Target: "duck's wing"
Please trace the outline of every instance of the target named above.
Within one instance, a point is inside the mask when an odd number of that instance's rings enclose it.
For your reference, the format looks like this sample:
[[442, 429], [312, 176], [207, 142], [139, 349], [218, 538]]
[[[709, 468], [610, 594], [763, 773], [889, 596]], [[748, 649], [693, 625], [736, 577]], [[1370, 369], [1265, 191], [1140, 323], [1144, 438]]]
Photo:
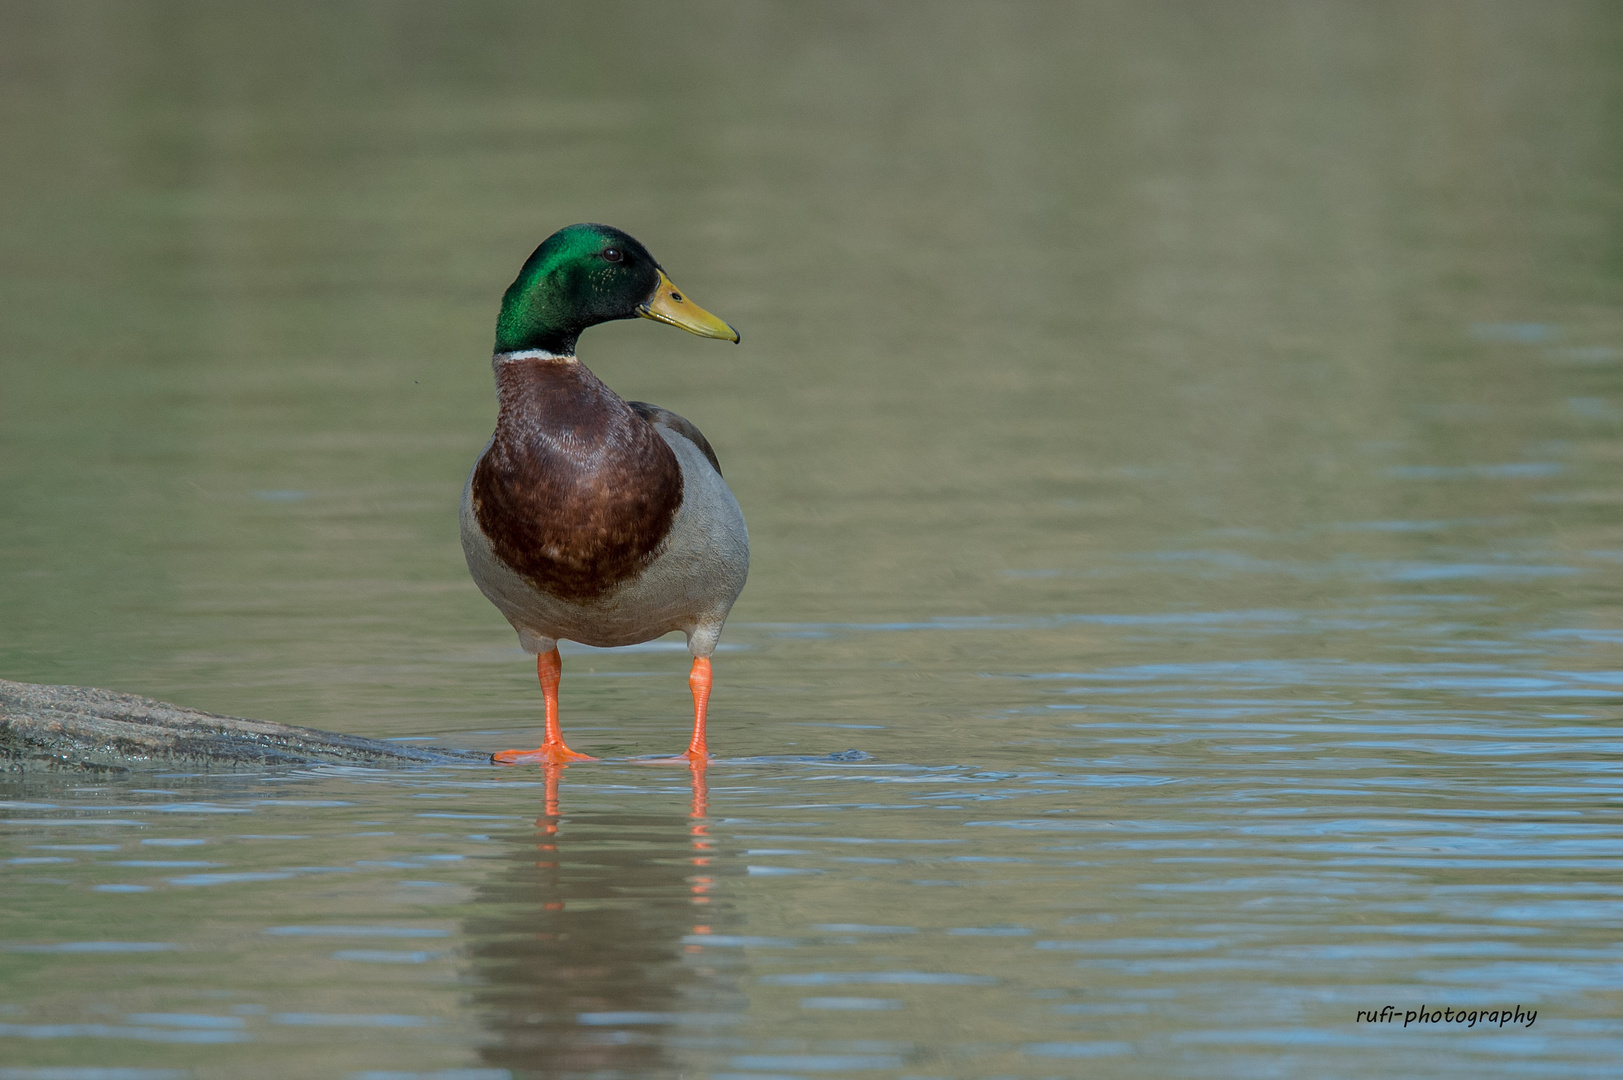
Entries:
[[695, 425], [683, 417], [669, 410], [642, 401], [630, 401], [626, 404], [646, 421], [679, 434], [691, 441], [705, 456], [720, 476], [722, 471], [715, 453], [707, 439]]

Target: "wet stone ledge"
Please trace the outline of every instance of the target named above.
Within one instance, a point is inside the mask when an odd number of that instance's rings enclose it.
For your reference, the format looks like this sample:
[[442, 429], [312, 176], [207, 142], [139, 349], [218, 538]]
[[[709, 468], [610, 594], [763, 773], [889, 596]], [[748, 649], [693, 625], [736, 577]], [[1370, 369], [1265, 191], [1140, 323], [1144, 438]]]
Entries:
[[405, 745], [281, 724], [216, 715], [133, 695], [93, 688], [28, 684], [0, 679], [0, 768], [9, 771], [131, 771], [179, 766], [222, 769], [291, 765], [340, 764], [382, 767], [485, 762], [489, 756], [472, 751]]

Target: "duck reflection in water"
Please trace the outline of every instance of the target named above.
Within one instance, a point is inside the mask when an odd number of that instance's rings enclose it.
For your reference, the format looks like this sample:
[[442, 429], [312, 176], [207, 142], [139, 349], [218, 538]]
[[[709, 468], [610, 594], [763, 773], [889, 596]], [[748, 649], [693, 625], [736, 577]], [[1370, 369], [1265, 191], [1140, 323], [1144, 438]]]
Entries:
[[716, 951], [693, 943], [727, 918], [714, 892], [715, 876], [708, 826], [705, 763], [691, 762], [692, 801], [686, 816], [609, 810], [565, 814], [560, 805], [560, 780], [567, 766], [545, 765], [545, 812], [536, 823], [539, 832], [500, 837], [512, 845], [504, 867], [475, 892], [476, 911], [464, 924], [471, 947], [474, 1005], [493, 1038], [481, 1051], [485, 1064], [510, 1070], [514, 1077], [675, 1075], [679, 1067], [669, 1051], [680, 1024], [680, 1044], [696, 1049], [726, 1032], [717, 1026], [741, 1015], [747, 1002], [717, 965]]

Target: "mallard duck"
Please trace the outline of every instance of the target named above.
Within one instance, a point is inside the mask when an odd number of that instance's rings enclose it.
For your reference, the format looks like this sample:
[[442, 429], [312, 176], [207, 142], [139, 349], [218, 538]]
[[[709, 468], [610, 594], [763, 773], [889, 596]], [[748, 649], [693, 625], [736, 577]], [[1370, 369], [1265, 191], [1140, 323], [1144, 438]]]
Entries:
[[747, 578], [749, 551], [744, 518], [706, 438], [693, 423], [665, 409], [620, 398], [575, 357], [577, 338], [597, 323], [643, 316], [704, 337], [739, 342], [737, 331], [686, 298], [643, 245], [620, 229], [583, 223], [557, 231], [534, 250], [503, 297], [493, 359], [499, 409], [495, 431], [468, 478], [461, 505], [461, 541], [474, 582], [515, 628], [522, 648], [535, 655], [547, 715], [544, 742], [537, 750], [494, 753], [493, 762], [557, 765], [591, 758], [566, 747], [558, 721], [559, 639], [602, 647], [628, 646], [681, 630], [693, 657], [690, 680], [695, 722], [685, 759], [701, 764], [707, 760], [706, 713], [712, 681], [711, 659], [724, 623]]

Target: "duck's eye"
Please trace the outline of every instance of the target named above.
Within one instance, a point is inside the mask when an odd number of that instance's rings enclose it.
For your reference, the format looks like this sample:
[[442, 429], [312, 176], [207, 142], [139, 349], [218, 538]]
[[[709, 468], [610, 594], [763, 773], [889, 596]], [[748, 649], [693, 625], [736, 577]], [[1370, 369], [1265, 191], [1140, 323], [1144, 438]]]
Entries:
[[602, 257], [607, 261], [613, 263], [620, 263], [623, 259], [623, 252], [617, 248], [611, 247], [603, 250]]

